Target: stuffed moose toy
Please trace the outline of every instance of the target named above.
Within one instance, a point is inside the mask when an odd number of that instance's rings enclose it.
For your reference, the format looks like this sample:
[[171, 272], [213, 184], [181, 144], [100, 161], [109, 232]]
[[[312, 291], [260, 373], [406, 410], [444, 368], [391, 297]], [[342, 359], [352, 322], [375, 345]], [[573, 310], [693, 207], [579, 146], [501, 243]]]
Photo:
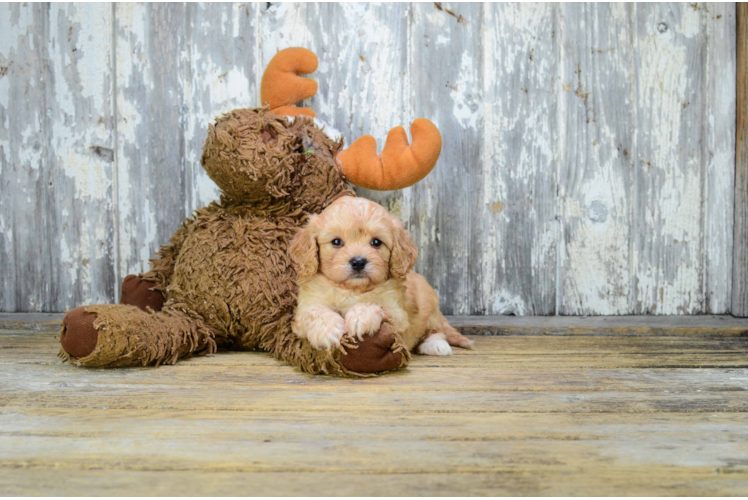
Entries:
[[123, 280], [120, 304], [82, 306], [69, 311], [64, 318], [60, 337], [62, 358], [87, 367], [117, 367], [172, 364], [182, 357], [213, 353], [220, 348], [234, 350], [264, 350], [306, 372], [359, 376], [406, 367], [410, 356], [398, 333], [385, 321], [378, 332], [359, 341], [346, 335], [338, 350], [318, 350], [292, 332], [291, 323], [296, 305], [296, 273], [286, 247], [311, 213], [318, 213], [339, 196], [355, 196], [345, 181], [370, 189], [391, 190], [411, 186], [426, 176], [435, 165], [441, 149], [441, 134], [428, 119], [416, 119], [411, 126], [412, 145], [401, 126], [391, 130], [380, 156], [373, 136], [363, 136], [342, 151], [342, 138], [331, 140], [315, 122], [313, 110], [294, 106], [317, 93], [316, 81], [298, 76], [316, 71], [318, 60], [313, 52], [299, 47], [279, 51], [266, 68], [261, 84], [262, 108], [233, 110], [210, 126], [200, 162], [221, 190], [220, 200], [193, 212], [151, 262], [151, 270], [138, 276], [130, 275]]

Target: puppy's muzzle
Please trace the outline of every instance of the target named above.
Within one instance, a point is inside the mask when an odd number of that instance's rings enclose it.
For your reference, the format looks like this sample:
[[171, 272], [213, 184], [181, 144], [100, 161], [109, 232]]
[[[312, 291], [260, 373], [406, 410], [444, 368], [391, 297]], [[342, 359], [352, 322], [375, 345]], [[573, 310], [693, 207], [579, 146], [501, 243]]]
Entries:
[[353, 271], [357, 273], [361, 273], [365, 268], [368, 263], [368, 259], [361, 257], [354, 257], [349, 260], [350, 267]]

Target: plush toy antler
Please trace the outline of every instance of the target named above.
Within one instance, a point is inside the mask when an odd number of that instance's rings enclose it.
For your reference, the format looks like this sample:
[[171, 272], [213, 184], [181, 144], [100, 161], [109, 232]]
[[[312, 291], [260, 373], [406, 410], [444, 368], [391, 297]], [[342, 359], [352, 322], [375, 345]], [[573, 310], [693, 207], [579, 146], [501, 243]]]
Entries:
[[[350, 147], [337, 155], [336, 161], [347, 181], [362, 187], [379, 190], [395, 190], [410, 186], [421, 180], [433, 169], [439, 156], [442, 142], [438, 129], [428, 119], [418, 118], [411, 124], [413, 143], [409, 145], [406, 133], [402, 126], [391, 129], [381, 155], [377, 154], [376, 140], [370, 135], [363, 136], [352, 143]], [[305, 115], [317, 117], [311, 109], [293, 106], [299, 102], [316, 94], [318, 86], [316, 81], [297, 76], [317, 70], [318, 60], [314, 52], [299, 47], [280, 50], [268, 64], [261, 82], [261, 98], [263, 105], [269, 105], [271, 112], [280, 115]]]
[[305, 115], [316, 117], [315, 113], [309, 108], [293, 106], [302, 100], [310, 98], [316, 94], [318, 86], [316, 81], [298, 76], [314, 72], [318, 66], [318, 60], [315, 54], [307, 49], [295, 47], [281, 50], [272, 58], [263, 75], [261, 82], [261, 100], [263, 105], [269, 105], [271, 112], [286, 116]]
[[381, 155], [377, 155], [377, 146], [375, 138], [366, 134], [352, 143], [350, 147], [338, 154], [337, 162], [347, 180], [358, 186], [379, 190], [389, 190], [400, 189], [413, 185], [422, 179], [433, 169], [440, 154], [442, 142], [440, 132], [432, 122], [423, 118], [418, 118], [410, 125], [413, 142], [410, 146], [404, 128], [400, 126], [390, 130]]

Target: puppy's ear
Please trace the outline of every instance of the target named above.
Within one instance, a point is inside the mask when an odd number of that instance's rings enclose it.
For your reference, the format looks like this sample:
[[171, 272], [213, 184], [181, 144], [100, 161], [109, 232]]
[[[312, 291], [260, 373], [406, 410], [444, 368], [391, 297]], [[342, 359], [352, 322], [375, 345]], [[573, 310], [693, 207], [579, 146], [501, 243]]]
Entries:
[[389, 267], [391, 275], [396, 278], [403, 278], [414, 267], [418, 254], [418, 250], [416, 246], [413, 242], [408, 231], [406, 231], [401, 221], [396, 220], [393, 235], [393, 245], [390, 257]]
[[296, 264], [296, 269], [299, 277], [310, 277], [317, 273], [319, 263], [318, 258], [318, 248], [315, 236], [312, 227], [313, 218], [310, 222], [297, 232], [289, 246], [288, 253], [293, 262]]

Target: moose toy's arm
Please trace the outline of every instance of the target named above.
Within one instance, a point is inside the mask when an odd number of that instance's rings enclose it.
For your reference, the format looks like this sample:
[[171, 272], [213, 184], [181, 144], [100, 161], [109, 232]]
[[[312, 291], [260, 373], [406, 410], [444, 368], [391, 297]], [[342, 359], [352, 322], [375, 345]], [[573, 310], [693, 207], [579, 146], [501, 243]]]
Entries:
[[159, 257], [150, 260], [151, 268], [148, 272], [137, 275], [129, 275], [124, 278], [121, 288], [120, 304], [133, 305], [143, 310], [151, 309], [156, 312], [161, 310], [165, 301], [166, 289], [171, 280], [174, 270], [177, 258], [181, 250], [182, 245], [188, 234], [187, 226], [183, 225], [170, 239], [170, 244], [161, 246], [160, 250], [156, 253]]

